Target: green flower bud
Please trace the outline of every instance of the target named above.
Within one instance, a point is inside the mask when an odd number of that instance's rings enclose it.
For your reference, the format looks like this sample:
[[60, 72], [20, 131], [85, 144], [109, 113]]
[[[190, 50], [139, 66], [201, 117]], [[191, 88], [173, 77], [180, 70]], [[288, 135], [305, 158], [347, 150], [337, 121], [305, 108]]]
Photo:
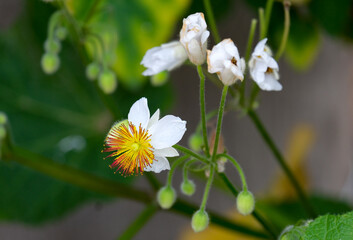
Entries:
[[6, 129], [4, 125], [0, 125], [0, 141], [3, 140], [6, 136]]
[[66, 38], [67, 34], [67, 29], [64, 27], [58, 27], [55, 31], [55, 37], [62, 41], [63, 40]]
[[194, 151], [200, 151], [202, 146], [203, 146], [203, 140], [202, 135], [194, 133], [196, 134], [192, 134], [189, 139], [189, 144], [190, 148]]
[[243, 215], [247, 215], [253, 212], [253, 211], [255, 207], [255, 201], [254, 197], [252, 193], [248, 191], [242, 191], [238, 194], [237, 199], [237, 208], [239, 212]]
[[175, 190], [171, 187], [169, 186], [165, 186], [159, 190], [157, 196], [157, 200], [162, 209], [168, 209], [175, 203], [176, 199], [176, 194]]
[[199, 232], [204, 230], [208, 226], [209, 222], [209, 218], [207, 212], [203, 210], [197, 210], [199, 211], [195, 212], [192, 218], [192, 223], [191, 221], [192, 228], [195, 232]]
[[99, 74], [101, 69], [99, 64], [97, 62], [93, 62], [89, 64], [86, 68], [86, 76], [88, 79], [93, 81], [93, 80], [97, 79], [97, 78]]
[[99, 76], [98, 83], [103, 92], [107, 94], [110, 94], [114, 92], [117, 86], [117, 82], [116, 78], [115, 73], [110, 70], [103, 70], [105, 71], [101, 72]]
[[161, 86], [166, 83], [169, 77], [169, 72], [167, 71], [163, 71], [159, 73], [154, 75], [150, 78], [151, 82], [152, 85], [156, 87]]
[[183, 181], [182, 186], [181, 184], [181, 189], [182, 193], [184, 193], [186, 195], [190, 196], [194, 194], [195, 190], [195, 185], [193, 181], [185, 179], [187, 180]]
[[50, 53], [57, 54], [59, 51], [60, 53], [61, 48], [61, 44], [58, 40], [54, 39], [47, 39], [44, 44], [44, 47], [45, 51]]
[[7, 116], [4, 112], [0, 112], [0, 125], [2, 125], [6, 124], [7, 120]]
[[42, 57], [41, 61], [41, 65], [43, 70], [46, 74], [51, 74], [55, 73], [58, 69], [60, 65], [60, 61], [59, 57], [55, 54], [51, 53], [45, 53]]

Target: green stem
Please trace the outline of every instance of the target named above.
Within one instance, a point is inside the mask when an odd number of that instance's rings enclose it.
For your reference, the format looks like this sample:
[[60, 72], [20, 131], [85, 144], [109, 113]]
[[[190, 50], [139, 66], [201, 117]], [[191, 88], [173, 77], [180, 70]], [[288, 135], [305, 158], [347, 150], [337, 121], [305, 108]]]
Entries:
[[89, 21], [93, 16], [96, 11], [96, 9], [101, 1], [102, 0], [95, 0], [92, 5], [90, 9], [90, 10], [86, 16], [84, 20], [84, 25], [88, 24]]
[[54, 31], [57, 26], [57, 24], [59, 20], [59, 19], [62, 15], [62, 11], [59, 10], [54, 13], [53, 13], [51, 17], [50, 17], [48, 29], [48, 37], [49, 39], [53, 39], [54, 37]]
[[[146, 192], [138, 190], [131, 186], [127, 186], [124, 184], [109, 180], [87, 173], [75, 168], [55, 162], [49, 159], [19, 147], [11, 146], [12, 147], [3, 152], [3, 160], [11, 160], [28, 167], [36, 171], [87, 190], [111, 196], [129, 199], [135, 201], [149, 204], [155, 198]], [[267, 235], [260, 231], [252, 229], [242, 225], [233, 223], [233, 222], [212, 212], [209, 212], [211, 220], [217, 225], [233, 231], [240, 232], [248, 235], [267, 238]], [[198, 207], [189, 203], [178, 200], [172, 209], [175, 212], [191, 217]]]
[[183, 169], [183, 181], [187, 181], [188, 179], [188, 168], [189, 168], [191, 164], [195, 163], [196, 161], [197, 160], [194, 159], [190, 160], [186, 163], [184, 164]]
[[210, 165], [210, 174], [206, 184], [203, 197], [202, 202], [200, 206], [200, 210], [203, 211], [205, 210], [209, 194], [212, 184], [214, 176], [215, 168], [213, 165]]
[[152, 203], [146, 206], [146, 207], [141, 213], [132, 223], [124, 232], [118, 239], [119, 240], [129, 240], [133, 238], [139, 231], [154, 215], [157, 211], [158, 210], [158, 206], [154, 203]]
[[283, 2], [285, 18], [284, 23], [284, 29], [280, 46], [275, 58], [276, 58], [277, 61], [282, 55], [285, 49], [287, 42], [289, 33], [290, 25], [290, 1], [286, 0]]
[[210, 163], [209, 160], [190, 150], [182, 146], [178, 145], [174, 145], [173, 147], [178, 150], [192, 157], [194, 157], [199, 160], [203, 162], [204, 163], [208, 164]]
[[[257, 20], [255, 19], [253, 19], [251, 23], [247, 44], [245, 56], [245, 60], [246, 64], [248, 63], [250, 58], [253, 41], [257, 24]], [[240, 89], [240, 97], [239, 104], [244, 107], [245, 103], [245, 89], [246, 85], [245, 76], [245, 72], [244, 74], [244, 79], [241, 84]]]
[[228, 90], [228, 86], [224, 85], [226, 86], [223, 87], [221, 100], [218, 115], [217, 124], [215, 140], [212, 155], [212, 162], [215, 162], [216, 157], [217, 153], [219, 140], [221, 129], [223, 117], [225, 102]]
[[260, 33], [260, 40], [266, 37], [266, 32], [265, 28], [266, 24], [265, 21], [264, 10], [263, 8], [259, 8], [258, 12], [259, 16]]
[[[252, 215], [274, 239], [276, 239], [280, 232], [273, 229], [273, 226], [268, 223], [257, 211], [256, 208], [252, 213]], [[218, 174], [221, 178], [225, 184], [234, 196], [236, 199], [239, 192], [239, 191], [231, 182], [227, 176], [223, 173], [218, 173]]]
[[171, 186], [172, 182], [172, 180], [173, 174], [177, 166], [181, 164], [184, 161], [190, 157], [189, 155], [184, 155], [186, 156], [183, 156], [174, 161], [169, 172], [168, 173], [167, 186]]
[[264, 37], [268, 36], [267, 35], [268, 30], [271, 16], [271, 14], [273, 6], [274, 0], [267, 0], [267, 2], [265, 12], [265, 35]]
[[206, 118], [205, 99], [205, 77], [202, 70], [202, 66], [198, 64], [197, 69], [200, 80], [200, 104], [201, 112], [202, 130], [204, 143], [205, 151], [206, 156], [209, 157], [210, 155], [208, 140], [206, 122]]
[[211, 0], [205, 0], [203, 1], [205, 9], [207, 14], [207, 18], [212, 34], [216, 44], [220, 42], [220, 36], [218, 32], [217, 26], [215, 20], [212, 8], [210, 1]]
[[313, 208], [304, 191], [301, 187], [299, 183], [292, 172], [291, 171], [284, 158], [277, 147], [267, 131], [261, 121], [257, 115], [253, 110], [249, 110], [248, 114], [250, 118], [254, 124], [261, 135], [263, 139], [272, 152], [275, 157], [275, 158], [288, 178], [295, 190], [303, 206], [307, 212], [309, 216], [315, 218], [316, 214]]
[[248, 191], [246, 190], [248, 189], [246, 179], [243, 171], [240, 165], [239, 164], [234, 158], [227, 154], [218, 154], [217, 157], [224, 157], [228, 159], [236, 168], [239, 174], [241, 179], [242, 185], [244, 191]]

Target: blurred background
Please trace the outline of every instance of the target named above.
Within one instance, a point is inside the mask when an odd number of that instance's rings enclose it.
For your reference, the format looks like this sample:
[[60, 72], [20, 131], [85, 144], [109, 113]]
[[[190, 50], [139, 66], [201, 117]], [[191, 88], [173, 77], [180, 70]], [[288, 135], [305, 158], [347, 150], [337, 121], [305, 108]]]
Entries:
[[[16, 144], [57, 161], [112, 180], [135, 185], [143, 189], [150, 190], [144, 177], [124, 178], [110, 170], [100, 151], [106, 134], [113, 122], [125, 118], [132, 103], [143, 96], [148, 97], [151, 113], [160, 107], [162, 115], [173, 114], [187, 120], [187, 132], [182, 141], [182, 145], [187, 145], [189, 136], [194, 132], [199, 121], [199, 80], [194, 67], [184, 66], [172, 72], [165, 81], [152, 80], [141, 75], [144, 68], [139, 64], [145, 52], [150, 48], [178, 38], [183, 18], [192, 13], [204, 10], [201, 0], [158, 0], [90, 1], [68, 0], [64, 2], [77, 25], [100, 35], [105, 43], [108, 61], [118, 80], [117, 91], [105, 98], [113, 108], [114, 116], [102, 100], [102, 93], [94, 82], [90, 82], [85, 75], [85, 68], [93, 55], [86, 43], [80, 46], [69, 22], [66, 26], [69, 31], [69, 37], [61, 43], [60, 67], [56, 73], [47, 76], [41, 69], [41, 57], [44, 53], [43, 44], [47, 38], [49, 17], [62, 5], [35, 0], [0, 0], [0, 111], [4, 111], [8, 116]], [[352, 209], [353, 197], [353, 2], [349, 0], [336, 1], [324, 0], [292, 0], [290, 37], [284, 56], [279, 63], [283, 92], [261, 92], [258, 112], [268, 130], [286, 157], [300, 182], [304, 185], [323, 212], [343, 212]], [[58, 239], [116, 239], [143, 208], [142, 204], [121, 199], [112, 199], [80, 189], [50, 178], [12, 162], [0, 161], [0, 239], [10, 240], [27, 239], [31, 240]], [[248, 118], [235, 111], [225, 114], [223, 135], [226, 148], [241, 164], [247, 177], [249, 187], [257, 196], [259, 209], [268, 214], [281, 215], [284, 226], [296, 221], [302, 213], [295, 213], [298, 206], [291, 188], [282, 175], [273, 156]], [[244, 56], [251, 19], [257, 17], [257, 8], [267, 3], [261, 0], [221, 0], [212, 2], [222, 38], [231, 38]], [[199, 234], [190, 233], [190, 218], [160, 210], [134, 239], [214, 239], [220, 237], [233, 240], [235, 236], [218, 229]], [[212, 190], [207, 208], [237, 218], [234, 198], [221, 188]], [[275, 51], [278, 47], [283, 27], [283, 3], [275, 2], [270, 25], [269, 43]], [[218, 108], [221, 90], [208, 80], [206, 86], [206, 104], [208, 111]], [[197, 184], [196, 194], [189, 200], [196, 204], [200, 203], [204, 186], [204, 177], [193, 176]], [[228, 165], [227, 173], [234, 182], [239, 184], [237, 173]], [[179, 189], [182, 174], [178, 171], [173, 181], [175, 189]], [[166, 172], [156, 175], [162, 183], [166, 181]], [[248, 225], [254, 225], [248, 218], [239, 219]], [[210, 121], [209, 131], [215, 127], [215, 121]], [[247, 239], [239, 234], [238, 239]]]

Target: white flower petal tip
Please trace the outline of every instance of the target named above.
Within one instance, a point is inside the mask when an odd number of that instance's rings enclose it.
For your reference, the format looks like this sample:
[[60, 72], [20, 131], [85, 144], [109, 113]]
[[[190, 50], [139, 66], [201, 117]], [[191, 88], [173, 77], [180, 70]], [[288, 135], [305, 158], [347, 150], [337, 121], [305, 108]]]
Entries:
[[146, 98], [141, 98], [133, 104], [128, 115], [128, 119], [113, 125], [108, 134], [105, 140], [104, 148], [103, 152], [110, 152], [109, 158], [113, 156], [114, 160], [110, 167], [115, 168], [124, 176], [142, 173], [145, 171], [152, 171], [158, 173], [164, 170], [170, 170], [170, 165], [166, 157], [175, 157], [180, 155], [172, 146], [179, 142], [183, 136], [186, 130], [186, 122], [175, 116], [168, 115], [159, 120], [160, 113], [159, 108], [151, 117]]
[[207, 29], [207, 25], [203, 13], [196, 13], [190, 15], [183, 20], [183, 26], [180, 32], [180, 42], [185, 48], [187, 52], [190, 61], [196, 65], [200, 65], [204, 63], [206, 59], [207, 41], [210, 33]]
[[207, 55], [208, 71], [211, 73], [216, 73], [223, 84], [228, 86], [234, 84], [238, 80], [244, 80], [245, 63], [244, 59], [240, 58], [238, 50], [231, 39], [225, 39], [213, 47], [212, 51], [207, 50]]
[[143, 65], [148, 69], [141, 73], [145, 76], [151, 76], [166, 70], [170, 71], [180, 66], [187, 60], [188, 56], [184, 48], [181, 43], [177, 41], [175, 41], [165, 44], [163, 44], [159, 47], [155, 47], [147, 51], [140, 64]]
[[267, 39], [265, 38], [258, 43], [255, 48], [251, 58], [249, 62], [249, 66], [250, 74], [252, 78], [262, 90], [269, 91], [282, 91], [282, 85], [278, 82], [279, 78], [279, 69], [278, 64], [274, 58], [273, 60], [271, 49], [266, 45]]

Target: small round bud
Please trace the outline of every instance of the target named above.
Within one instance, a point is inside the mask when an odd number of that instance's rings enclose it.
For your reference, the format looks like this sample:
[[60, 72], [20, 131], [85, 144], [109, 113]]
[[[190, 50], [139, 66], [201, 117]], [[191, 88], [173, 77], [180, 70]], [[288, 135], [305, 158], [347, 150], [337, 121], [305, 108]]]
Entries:
[[203, 140], [202, 135], [194, 133], [196, 134], [192, 134], [189, 139], [189, 144], [190, 148], [194, 151], [200, 151], [202, 146], [203, 146]]
[[237, 199], [237, 208], [239, 212], [243, 215], [247, 215], [253, 212], [253, 211], [255, 207], [255, 201], [254, 197], [252, 193], [248, 191], [242, 191], [238, 194]]
[[189, 180], [185, 180], [185, 182], [184, 180], [181, 186], [181, 190], [183, 194], [190, 196], [194, 194], [195, 190], [195, 185], [193, 181]]
[[176, 199], [176, 195], [175, 191], [172, 187], [168, 186], [165, 186], [158, 191], [157, 198], [159, 205], [164, 209], [168, 209], [175, 203]]
[[115, 73], [110, 70], [105, 70], [99, 74], [98, 83], [103, 92], [107, 94], [110, 94], [114, 92], [117, 86], [117, 82], [116, 78]]
[[97, 78], [99, 74], [101, 69], [99, 64], [97, 62], [93, 62], [89, 64], [86, 68], [86, 76], [88, 79], [93, 81], [93, 80], [97, 79]]
[[55, 31], [55, 37], [62, 41], [63, 40], [66, 38], [67, 34], [67, 29], [64, 27], [58, 27]]
[[58, 40], [54, 39], [47, 39], [44, 44], [44, 47], [45, 51], [50, 53], [57, 54], [59, 51], [60, 53], [61, 48], [61, 44]]
[[167, 71], [163, 71], [159, 73], [152, 76], [151, 77], [151, 84], [156, 87], [164, 85], [167, 81], [169, 76], [169, 72]]
[[6, 136], [6, 129], [4, 125], [0, 125], [0, 141], [3, 140]]
[[209, 218], [207, 212], [203, 210], [197, 210], [199, 211], [195, 212], [192, 218], [192, 223], [191, 221], [192, 228], [195, 232], [199, 232], [204, 230], [208, 226], [209, 222]]
[[51, 53], [45, 53], [42, 57], [41, 61], [41, 65], [43, 70], [46, 74], [51, 74], [55, 73], [58, 69], [60, 65], [60, 61], [59, 57], [55, 54]]
[[0, 125], [2, 125], [6, 124], [7, 120], [7, 116], [4, 112], [0, 112]]

